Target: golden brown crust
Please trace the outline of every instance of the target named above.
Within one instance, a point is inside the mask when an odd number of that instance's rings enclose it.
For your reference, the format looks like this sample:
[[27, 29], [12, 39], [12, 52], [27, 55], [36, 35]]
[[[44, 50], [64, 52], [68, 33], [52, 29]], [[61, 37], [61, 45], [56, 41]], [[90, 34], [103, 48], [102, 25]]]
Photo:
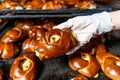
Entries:
[[13, 43], [18, 41], [25, 37], [27, 35], [25, 31], [19, 28], [15, 27], [9, 30], [2, 36], [1, 41], [5, 43], [11, 43], [12, 42]]
[[35, 52], [35, 48], [37, 45], [37, 40], [31, 39], [27, 39], [23, 42], [22, 47], [22, 51], [25, 52]]
[[71, 79], [69, 80], [87, 80], [89, 79], [85, 76], [80, 74]]
[[102, 69], [105, 74], [105, 75], [114, 80], [119, 80], [120, 78], [120, 57], [118, 57], [112, 53], [106, 51], [105, 46], [103, 44], [99, 44], [97, 48], [98, 49], [96, 55], [96, 57], [101, 66]]
[[22, 9], [22, 7], [18, 2], [12, 1], [4, 1], [6, 2], [2, 2], [0, 6], [0, 9], [6, 9], [4, 10], [8, 9], [12, 10], [17, 9]]
[[82, 0], [80, 1], [78, 1], [75, 5], [75, 7], [83, 9], [95, 9], [96, 7], [96, 5], [93, 0], [84, 0], [86, 1]]
[[20, 3], [22, 6], [26, 4], [28, 0], [4, 0], [4, 2], [9, 1], [11, 2], [12, 1]]
[[0, 41], [0, 58], [12, 58], [16, 56], [19, 51], [18, 47], [12, 43], [4, 43]]
[[65, 54], [71, 47], [71, 35], [66, 31], [61, 30], [57, 29], [53, 29], [51, 30], [46, 32], [41, 42], [40, 40], [38, 43], [38, 45], [41, 45], [37, 47], [37, 51], [41, 54], [43, 54], [49, 57], [50, 58], [59, 56]]
[[54, 23], [45, 23], [41, 26], [47, 30], [51, 30], [55, 25]]
[[68, 5], [74, 5], [78, 2], [80, 1], [78, 0], [62, 0]]
[[41, 36], [42, 38], [47, 30], [41, 27], [42, 28], [38, 28], [38, 26], [35, 26], [28, 31], [27, 32], [28, 35], [30, 39], [34, 39], [33, 38], [37, 40], [40, 40], [41, 38]]
[[16, 27], [23, 30], [28, 31], [32, 28], [34, 24], [32, 20], [28, 20], [24, 19], [26, 20], [19, 20], [15, 22], [15, 27]]
[[49, 1], [45, 3], [42, 7], [42, 9], [60, 9], [64, 7], [65, 7], [63, 3], [61, 3], [58, 1]]
[[17, 2], [20, 1], [19, 2], [23, 7], [27, 2], [28, 0], [16, 0]]
[[33, 1], [28, 1], [26, 5], [23, 6], [28, 10], [35, 9], [41, 9], [43, 5], [45, 2], [44, 1], [46, 0], [42, 1], [44, 0], [31, 0]]
[[[43, 41], [39, 41], [39, 43], [37, 44], [42, 45], [38, 47], [37, 50], [41, 53], [48, 55], [50, 57], [56, 57], [56, 56], [61, 54], [62, 53], [66, 52], [68, 49], [70, 45], [70, 40], [68, 36], [69, 36], [69, 34], [64, 32], [61, 32], [61, 30], [53, 30], [49, 31], [45, 33], [45, 37]], [[51, 42], [50, 39], [50, 37], [53, 35], [57, 35], [61, 38], [59, 40]], [[64, 43], [66, 46], [63, 46]], [[41, 51], [42, 48], [44, 51]]]
[[[84, 9], [88, 8], [86, 9], [92, 9], [96, 8], [96, 6], [93, 0], [7, 0], [9, 1], [6, 0], [2, 3], [1, 8], [2, 10], [3, 8], [6, 9], [6, 8], [9, 9], [15, 9], [16, 4], [15, 3], [19, 4], [19, 5], [28, 10], [35, 9], [56, 9], [67, 8], [71, 7], [69, 8], [75, 7]], [[12, 7], [8, 8], [4, 5], [9, 4], [12, 6], [14, 7]], [[103, 2], [103, 1], [104, 0], [97, 0], [95, 1], [102, 2]], [[105, 0], [104, 2], [106, 2], [109, 0]], [[12, 3], [9, 3], [10, 2]]]
[[76, 53], [74, 54], [69, 56], [69, 61], [68, 62], [70, 67], [74, 70], [79, 72], [79, 73], [88, 77], [94, 77], [98, 72], [100, 68], [100, 66], [95, 57], [93, 56], [89, 53], [85, 53], [79, 52], [80, 53]]
[[13, 63], [10, 70], [10, 76], [12, 79], [19, 80], [23, 80], [21, 79], [28, 80], [36, 80], [37, 73], [38, 69], [38, 65], [36, 57], [34, 54], [24, 54], [24, 55], [17, 57]]
[[0, 80], [3, 80], [3, 71], [4, 70], [0, 69]]

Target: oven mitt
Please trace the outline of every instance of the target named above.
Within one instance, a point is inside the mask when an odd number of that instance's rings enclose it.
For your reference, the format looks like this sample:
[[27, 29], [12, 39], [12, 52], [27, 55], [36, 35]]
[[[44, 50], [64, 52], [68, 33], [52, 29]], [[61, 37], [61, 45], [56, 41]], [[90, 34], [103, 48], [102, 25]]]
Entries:
[[65, 22], [62, 23], [58, 25], [53, 27], [54, 29], [56, 28], [60, 29], [69, 28], [72, 32], [76, 34], [76, 38], [78, 42], [76, 46], [67, 52], [66, 55], [69, 55], [73, 53], [78, 50], [81, 46], [83, 46], [90, 41], [90, 39], [96, 35], [98, 35], [104, 33], [109, 32], [114, 28], [114, 24], [112, 23], [111, 18], [108, 12], [100, 12], [102, 13], [98, 13], [91, 15], [83, 16], [79, 16], [69, 19]]

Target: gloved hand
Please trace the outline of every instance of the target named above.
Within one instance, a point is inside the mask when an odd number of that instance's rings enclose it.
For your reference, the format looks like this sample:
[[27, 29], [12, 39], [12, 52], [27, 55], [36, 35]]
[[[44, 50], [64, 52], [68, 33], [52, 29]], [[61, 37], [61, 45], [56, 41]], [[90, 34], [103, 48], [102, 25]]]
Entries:
[[111, 20], [111, 18], [108, 12], [103, 12], [101, 13], [97, 13], [92, 15], [82, 16], [78, 16], [67, 20], [67, 21], [60, 24], [54, 27], [55, 28], [61, 29], [66, 28], [68, 28], [72, 30], [74, 34], [75, 33], [76, 34], [76, 38], [78, 42], [78, 44], [72, 49], [65, 54], [69, 55], [73, 53], [78, 50], [81, 46], [83, 46], [90, 41], [91, 38], [95, 35], [97, 35], [111, 31], [114, 27], [114, 25]]

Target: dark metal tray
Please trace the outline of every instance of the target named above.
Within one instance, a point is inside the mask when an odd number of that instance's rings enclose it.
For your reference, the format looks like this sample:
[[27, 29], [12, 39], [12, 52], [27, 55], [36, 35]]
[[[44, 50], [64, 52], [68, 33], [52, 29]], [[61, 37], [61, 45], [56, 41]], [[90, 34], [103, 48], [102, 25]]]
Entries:
[[[49, 11], [43, 10], [19, 10], [21, 11], [15, 10], [1, 10], [0, 13], [1, 14], [0, 18], [7, 19], [9, 20], [7, 24], [5, 26], [1, 27], [0, 28], [0, 37], [8, 30], [13, 27], [14, 23], [15, 20], [16, 22], [16, 18], [22, 19], [25, 18], [48, 18], [52, 18], [53, 20], [57, 18], [60, 18], [62, 21], [59, 20], [57, 23], [59, 22], [60, 23], [71, 17], [79, 15], [85, 15], [89, 14], [98, 13], [104, 11], [112, 11], [112, 8], [104, 8], [100, 9], [96, 9], [92, 10], [85, 9], [87, 10], [70, 9], [54, 10], [47, 10]], [[52, 59], [47, 60], [39, 63], [42, 64], [38, 67], [40, 67], [40, 69], [37, 75], [37, 79], [35, 80], [69, 80], [77, 74], [79, 74], [79, 73], [74, 71], [69, 67], [68, 62], [68, 56], [65, 55]], [[109, 51], [110, 51], [116, 54], [116, 55], [120, 55], [120, 50], [119, 48], [120, 44], [120, 40], [112, 35], [111, 34], [109, 35], [106, 34], [106, 40], [105, 44]], [[12, 64], [15, 58], [11, 59], [0, 59], [0, 67], [3, 69], [4, 73], [4, 77], [3, 75], [4, 80], [12, 80], [9, 76], [9, 72]], [[104, 75], [104, 74], [100, 69], [100, 74], [98, 78], [95, 79], [91, 78], [89, 79], [92, 80], [112, 80], [110, 79]], [[20, 52], [18, 56], [23, 54], [23, 52]], [[13, 15], [6, 15], [10, 13]]]
[[109, 12], [113, 10], [112, 8], [105, 8], [91, 9], [80, 9], [72, 8], [74, 9], [70, 8], [72, 9], [65, 9], [51, 10], [0, 10], [0, 18], [11, 18], [9, 19], [14, 18], [35, 18], [46, 17], [50, 18], [57, 17], [64, 17], [62, 18], [67, 17], [72, 17], [82, 15], [87, 15], [95, 13], [98, 13], [104, 11], [108, 11]]
[[[52, 59], [47, 60], [39, 63], [42, 65], [39, 66], [40, 70], [38, 71], [37, 78], [36, 80], [69, 80], [77, 74], [80, 74], [76, 72], [71, 69], [68, 64], [68, 56], [64, 55], [59, 57]], [[116, 55], [120, 55], [119, 52], [120, 54], [120, 48], [119, 50], [120, 43], [120, 39], [113, 36], [111, 32], [108, 36], [108, 34], [105, 34], [106, 39], [105, 44], [108, 50], [111, 52], [115, 53]], [[12, 80], [9, 76], [9, 72], [12, 64], [15, 58], [11, 59], [0, 59], [0, 67], [3, 69], [4, 73], [4, 80]], [[9, 21], [8, 24], [7, 24], [2, 28], [0, 28], [0, 37], [8, 30], [13, 27], [13, 24], [16, 19], [15, 20], [13, 19]], [[90, 80], [112, 80], [110, 79], [104, 75], [104, 73], [100, 70], [99, 72], [100, 74], [98, 78], [94, 79], [95, 78], [90, 78]], [[24, 54], [23, 52], [20, 52], [18, 56]]]

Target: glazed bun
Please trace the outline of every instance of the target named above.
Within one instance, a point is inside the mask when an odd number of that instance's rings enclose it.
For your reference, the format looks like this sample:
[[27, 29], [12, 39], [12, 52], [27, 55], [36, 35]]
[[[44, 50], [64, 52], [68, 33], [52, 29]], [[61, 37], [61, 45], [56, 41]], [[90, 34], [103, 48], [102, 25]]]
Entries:
[[59, 1], [49, 1], [45, 3], [42, 7], [42, 9], [59, 9], [64, 8], [64, 4], [63, 3], [59, 3]]
[[25, 52], [35, 52], [35, 48], [36, 49], [35, 47], [37, 46], [37, 40], [33, 39], [27, 39], [23, 42], [22, 47], [22, 51]]
[[14, 80], [36, 80], [36, 78], [38, 70], [38, 65], [36, 56], [33, 54], [24, 54], [24, 55], [17, 57], [13, 63], [10, 70], [10, 77]]
[[40, 40], [39, 41], [37, 45], [38, 45], [36, 49], [36, 55], [41, 59], [43, 59], [43, 54], [44, 56], [44, 57], [48, 57], [51, 58], [59, 56], [65, 54], [68, 50], [74, 46], [75, 46], [76, 42], [76, 40], [68, 31], [64, 30], [54, 29], [50, 29], [52, 30], [47, 31], [42, 39]]
[[69, 80], [87, 80], [89, 79], [85, 76], [80, 74], [71, 79]]
[[93, 0], [81, 0], [75, 4], [76, 9], [77, 8], [86, 9], [95, 9], [96, 7], [96, 5]]
[[9, 10], [7, 9], [14, 10], [20, 10], [24, 8], [19, 4], [20, 3], [13, 1], [8, 1], [10, 0], [6, 1], [5, 1], [0, 4], [0, 9], [5, 10]]
[[17, 46], [12, 43], [4, 43], [0, 41], [0, 58], [12, 58], [16, 56], [18, 54], [19, 50]]
[[14, 25], [16, 26], [14, 27], [16, 27], [23, 30], [28, 31], [32, 28], [34, 24], [32, 20], [28, 20], [24, 19], [26, 20], [20, 20], [16, 21]]
[[22, 39], [26, 36], [26, 31], [23, 30], [19, 28], [15, 27], [9, 30], [2, 36], [1, 41], [5, 43], [13, 43], [17, 42]]
[[51, 22], [52, 23], [44, 23], [42, 26], [43, 28], [47, 30], [51, 30], [55, 25], [55, 24]]
[[62, 0], [68, 5], [74, 5], [78, 2], [80, 1], [78, 0]]
[[28, 10], [35, 9], [41, 9], [43, 5], [45, 2], [45, 0], [30, 0], [32, 1], [28, 1], [26, 4], [26, 5], [23, 6]]
[[42, 38], [47, 30], [41, 27], [42, 28], [38, 28], [38, 26], [35, 26], [28, 31], [27, 32], [28, 35], [30, 39], [40, 40], [41, 38], [41, 36]]
[[112, 53], [108, 52], [107, 51], [105, 48], [104, 44], [99, 44], [97, 48], [97, 50], [96, 57], [101, 66], [101, 68], [105, 74], [105, 75], [114, 80], [119, 80], [120, 78], [120, 57], [117, 56]]
[[77, 52], [79, 53], [74, 53], [74, 54], [69, 56], [69, 58], [68, 62], [70, 67], [75, 71], [77, 71], [81, 74], [88, 77], [94, 77], [98, 72], [100, 68], [100, 66], [98, 62], [95, 57], [90, 54], [91, 53]]

